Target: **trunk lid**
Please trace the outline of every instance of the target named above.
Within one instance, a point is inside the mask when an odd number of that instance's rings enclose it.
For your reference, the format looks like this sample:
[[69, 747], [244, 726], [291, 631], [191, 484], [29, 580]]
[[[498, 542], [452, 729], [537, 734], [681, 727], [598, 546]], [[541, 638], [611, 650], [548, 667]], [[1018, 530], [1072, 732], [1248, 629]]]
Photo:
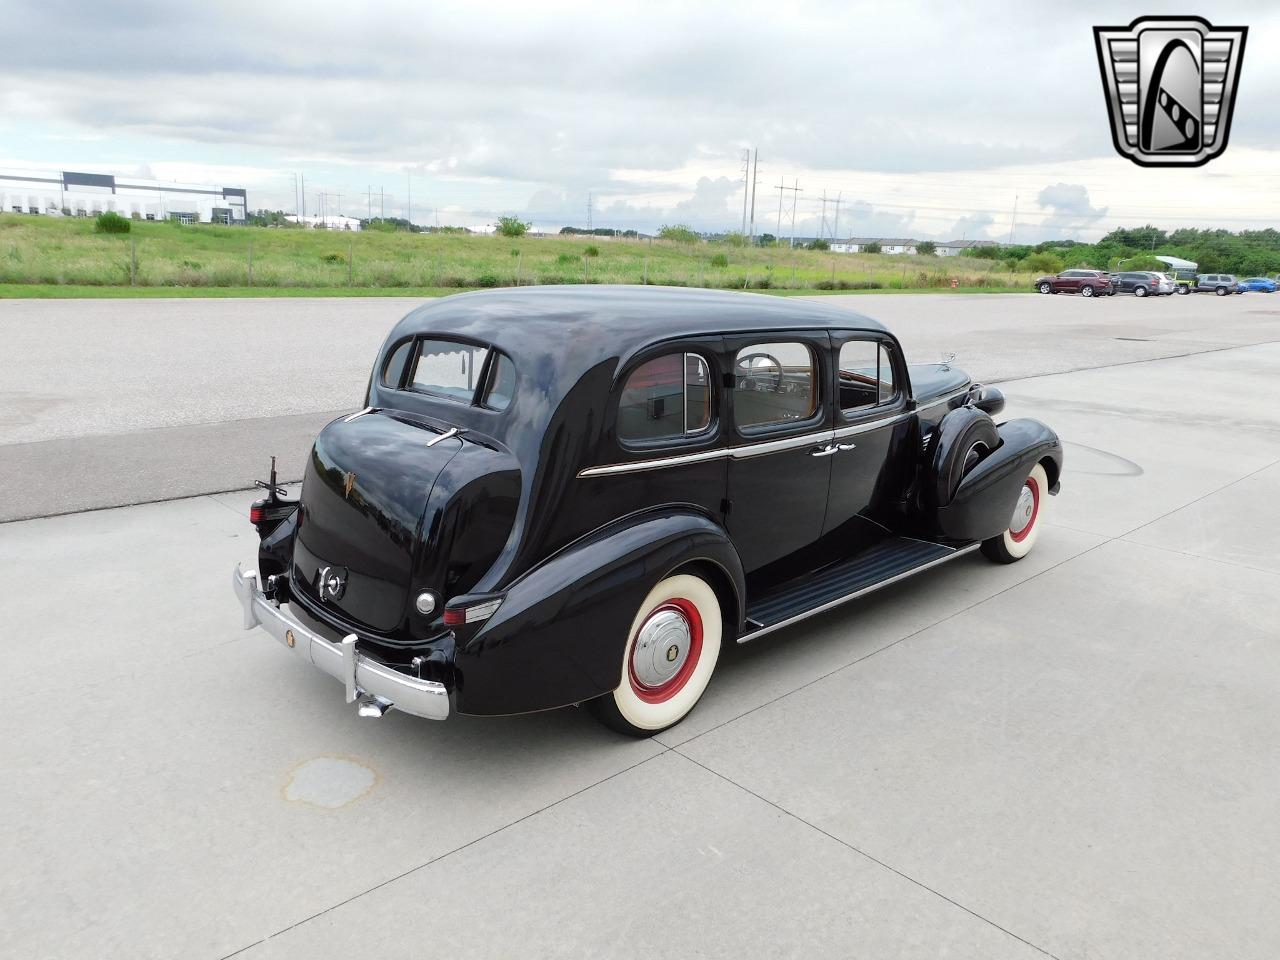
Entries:
[[390, 411], [375, 411], [333, 421], [316, 438], [303, 480], [298, 528], [293, 555], [293, 587], [320, 609], [328, 609], [340, 618], [385, 634], [393, 633], [406, 624], [424, 518], [438, 480], [465, 442], [447, 433], [446, 428]]

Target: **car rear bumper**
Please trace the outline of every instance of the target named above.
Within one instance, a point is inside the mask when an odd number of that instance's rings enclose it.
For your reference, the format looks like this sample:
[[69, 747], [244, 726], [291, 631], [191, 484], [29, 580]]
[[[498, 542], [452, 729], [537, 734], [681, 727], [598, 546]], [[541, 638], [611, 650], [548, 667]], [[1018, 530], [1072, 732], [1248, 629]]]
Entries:
[[380, 716], [392, 707], [407, 713], [430, 719], [443, 720], [449, 716], [451, 708], [448, 689], [443, 683], [409, 676], [356, 650], [357, 636], [350, 634], [337, 644], [310, 630], [268, 598], [259, 587], [257, 571], [243, 571], [238, 563], [233, 573], [233, 586], [244, 612], [244, 628], [248, 630], [260, 626], [294, 653], [317, 668], [344, 683], [347, 702], [358, 702], [360, 716]]

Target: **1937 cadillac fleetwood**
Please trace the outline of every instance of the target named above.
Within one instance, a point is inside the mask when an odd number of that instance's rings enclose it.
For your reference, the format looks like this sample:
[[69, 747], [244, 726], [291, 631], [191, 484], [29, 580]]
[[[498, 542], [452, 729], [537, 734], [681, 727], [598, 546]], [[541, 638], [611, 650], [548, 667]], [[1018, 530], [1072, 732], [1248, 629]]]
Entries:
[[341, 680], [363, 716], [381, 716], [391, 706], [424, 717], [507, 714], [579, 704], [620, 732], [644, 737], [677, 723], [694, 707], [709, 683], [723, 645], [748, 641], [977, 548], [995, 562], [1013, 562], [1032, 550], [1063, 465], [1056, 433], [1033, 419], [993, 423], [1005, 400], [946, 364], [909, 366], [896, 339], [877, 322], [825, 304], [758, 295], [644, 287], [520, 287], [449, 297], [414, 310], [391, 331], [375, 362], [364, 409], [326, 425], [313, 445], [298, 501], [286, 500], [274, 486], [250, 510], [261, 539], [257, 569], [233, 573], [247, 628], [260, 625], [302, 659]]

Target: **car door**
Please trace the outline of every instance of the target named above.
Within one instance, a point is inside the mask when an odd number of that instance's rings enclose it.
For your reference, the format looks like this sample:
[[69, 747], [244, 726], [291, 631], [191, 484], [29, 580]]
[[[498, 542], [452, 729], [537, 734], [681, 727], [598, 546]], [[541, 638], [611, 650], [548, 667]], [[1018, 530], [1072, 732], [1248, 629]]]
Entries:
[[1080, 285], [1080, 275], [1078, 271], [1067, 271], [1061, 275], [1061, 288], [1064, 292], [1073, 293], [1078, 292]]
[[833, 447], [829, 389], [830, 336], [822, 330], [730, 336], [723, 361], [732, 372], [725, 393], [725, 404], [732, 426], [727, 483], [726, 524], [746, 571], [749, 575], [817, 543], [824, 525]]
[[900, 499], [909, 479], [910, 447], [910, 407], [902, 358], [892, 338], [865, 332], [832, 332], [833, 355], [836, 359], [834, 401], [834, 438], [837, 451], [831, 458], [832, 469], [824, 536], [835, 539], [840, 555], [850, 555], [886, 537], [892, 506]]

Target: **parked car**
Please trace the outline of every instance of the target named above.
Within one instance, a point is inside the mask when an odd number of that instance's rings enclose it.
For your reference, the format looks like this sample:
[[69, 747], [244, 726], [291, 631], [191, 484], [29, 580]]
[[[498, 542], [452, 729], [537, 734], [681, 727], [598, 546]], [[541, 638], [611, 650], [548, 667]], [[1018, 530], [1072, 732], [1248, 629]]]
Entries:
[[1111, 274], [1115, 292], [1130, 293], [1140, 298], [1165, 293], [1170, 294], [1174, 293], [1173, 284], [1165, 279], [1159, 274], [1151, 272], [1130, 271]]
[[1197, 280], [1197, 276], [1194, 272], [1186, 270], [1177, 270], [1173, 275], [1173, 279], [1177, 287], [1176, 292], [1180, 295], [1187, 295], [1192, 293]]
[[1115, 291], [1111, 276], [1103, 271], [1084, 269], [1071, 269], [1053, 276], [1040, 277], [1036, 282], [1035, 287], [1041, 294], [1074, 293], [1087, 297], [1103, 295], [1114, 295]]
[[1254, 277], [1238, 281], [1238, 288], [1242, 291], [1263, 292], [1272, 293], [1276, 292], [1278, 286], [1276, 281], [1270, 278], [1262, 277]]
[[1228, 274], [1204, 274], [1197, 276], [1194, 292], [1212, 292], [1220, 296], [1241, 292], [1235, 277]]
[[1151, 275], [1157, 279], [1157, 292], [1161, 295], [1172, 295], [1178, 291], [1178, 282], [1172, 274], [1160, 272], [1155, 272]]
[[974, 550], [1001, 564], [1027, 556], [1042, 531], [1048, 495], [1058, 493], [1064, 453], [1055, 432], [1033, 419], [994, 422], [1004, 398], [946, 364], [909, 365], [897, 338], [875, 321], [823, 304], [748, 294], [641, 287], [542, 287], [463, 293], [416, 309], [395, 326], [376, 357], [363, 409], [327, 424], [313, 444], [298, 500], [287, 499], [275, 484], [249, 511], [260, 538], [257, 569], [233, 573], [246, 628], [261, 626], [303, 661], [341, 680], [362, 716], [380, 716], [392, 707], [423, 717], [507, 714], [581, 704], [615, 730], [644, 737], [679, 722], [701, 698], [724, 646], [748, 641]]

